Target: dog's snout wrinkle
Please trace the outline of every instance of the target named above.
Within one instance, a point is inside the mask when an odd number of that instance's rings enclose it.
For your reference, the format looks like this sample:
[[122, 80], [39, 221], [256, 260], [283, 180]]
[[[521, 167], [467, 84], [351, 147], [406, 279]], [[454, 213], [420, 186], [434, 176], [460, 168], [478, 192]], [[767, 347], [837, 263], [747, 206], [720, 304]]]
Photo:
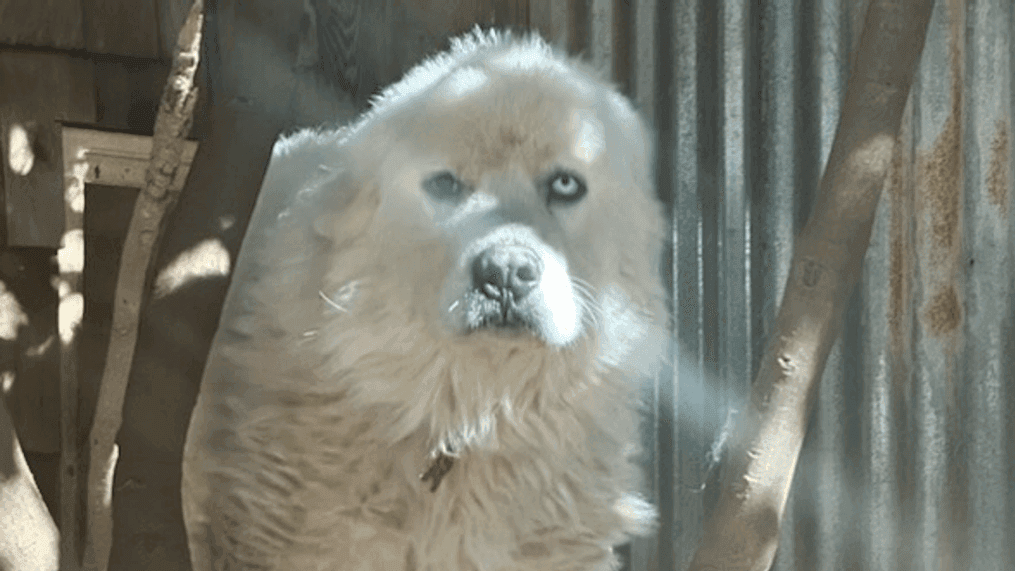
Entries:
[[542, 273], [541, 262], [537, 254], [529, 248], [514, 246], [489, 247], [474, 258], [472, 266], [473, 286], [487, 297], [507, 305], [519, 302], [536, 286]]

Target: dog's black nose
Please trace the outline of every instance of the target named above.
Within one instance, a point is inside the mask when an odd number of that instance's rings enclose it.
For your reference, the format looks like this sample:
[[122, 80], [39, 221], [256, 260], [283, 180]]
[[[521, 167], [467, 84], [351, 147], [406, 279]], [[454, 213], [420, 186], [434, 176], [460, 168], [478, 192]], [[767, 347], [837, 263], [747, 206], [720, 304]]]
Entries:
[[542, 269], [539, 257], [531, 249], [514, 246], [495, 246], [485, 250], [474, 259], [472, 266], [473, 286], [489, 298], [504, 303], [516, 303], [523, 299], [539, 281]]

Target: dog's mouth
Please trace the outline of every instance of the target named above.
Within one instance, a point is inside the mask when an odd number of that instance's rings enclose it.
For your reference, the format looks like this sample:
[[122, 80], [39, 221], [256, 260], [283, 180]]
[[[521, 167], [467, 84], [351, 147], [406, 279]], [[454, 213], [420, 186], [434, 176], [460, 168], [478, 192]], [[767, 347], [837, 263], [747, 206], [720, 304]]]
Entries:
[[500, 297], [489, 298], [487, 292], [473, 289], [466, 294], [465, 300], [468, 326], [472, 329], [494, 329], [509, 332], [519, 332], [532, 331], [537, 328], [530, 313], [517, 304], [510, 293], [504, 294]]

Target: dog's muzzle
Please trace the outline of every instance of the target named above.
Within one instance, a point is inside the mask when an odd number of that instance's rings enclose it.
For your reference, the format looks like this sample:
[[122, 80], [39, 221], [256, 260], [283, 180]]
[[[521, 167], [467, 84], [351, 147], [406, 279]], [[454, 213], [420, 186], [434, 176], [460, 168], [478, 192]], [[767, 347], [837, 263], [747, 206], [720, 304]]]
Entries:
[[499, 245], [488, 248], [477, 255], [472, 262], [471, 270], [473, 287], [485, 300], [482, 318], [485, 325], [509, 326], [525, 325], [529, 322], [524, 310], [524, 303], [528, 295], [539, 283], [543, 270], [542, 263], [537, 253], [530, 248], [512, 245]]

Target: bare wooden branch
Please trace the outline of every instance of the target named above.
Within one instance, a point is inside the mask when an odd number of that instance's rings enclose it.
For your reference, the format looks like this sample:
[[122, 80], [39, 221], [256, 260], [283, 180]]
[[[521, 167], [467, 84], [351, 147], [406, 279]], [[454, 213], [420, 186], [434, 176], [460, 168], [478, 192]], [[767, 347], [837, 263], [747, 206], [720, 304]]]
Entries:
[[874, 0], [870, 6], [843, 107], [843, 112], [812, 215], [797, 240], [786, 292], [746, 410], [735, 437], [717, 508], [706, 524], [702, 541], [689, 569], [696, 571], [768, 570], [778, 547], [779, 528], [820, 375], [839, 331], [845, 306], [859, 278], [884, 180], [888, 170], [901, 119], [924, 42], [934, 0]]
[[194, 82], [199, 60], [203, 19], [203, 0], [195, 0], [179, 35], [171, 72], [164, 90], [155, 124], [151, 158], [145, 177], [145, 185], [137, 199], [124, 244], [117, 283], [111, 335], [90, 440], [90, 459], [88, 481], [88, 537], [84, 568], [91, 570], [106, 570], [111, 542], [111, 497], [115, 439], [122, 423], [122, 409], [137, 338], [144, 288], [153, 265], [153, 253], [165, 226], [166, 214], [172, 210], [180, 193], [169, 188], [180, 166], [184, 140], [192, 122], [197, 90]]

